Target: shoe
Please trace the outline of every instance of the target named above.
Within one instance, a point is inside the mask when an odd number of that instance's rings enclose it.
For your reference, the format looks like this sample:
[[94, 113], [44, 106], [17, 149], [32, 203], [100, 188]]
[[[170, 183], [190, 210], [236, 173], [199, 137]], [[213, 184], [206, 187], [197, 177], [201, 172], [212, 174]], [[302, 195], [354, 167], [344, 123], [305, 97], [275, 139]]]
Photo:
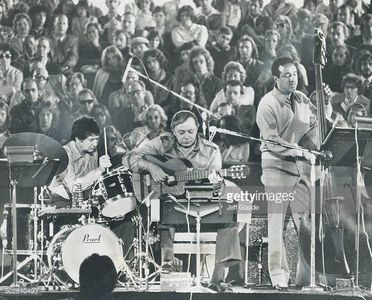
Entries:
[[217, 283], [219, 284], [213, 283], [212, 282], [208, 285], [208, 289], [209, 288], [218, 293], [230, 292], [234, 292], [233, 291], [231, 287], [230, 284], [223, 282]]
[[221, 282], [220, 281], [219, 285], [222, 291], [225, 292], [233, 292], [233, 291], [230, 284], [229, 283]]
[[220, 287], [219, 284], [211, 283], [208, 285], [208, 288], [218, 293], [222, 293], [223, 292]]
[[276, 291], [288, 291], [288, 287], [289, 286], [285, 285], [282, 286], [278, 284], [273, 287]]

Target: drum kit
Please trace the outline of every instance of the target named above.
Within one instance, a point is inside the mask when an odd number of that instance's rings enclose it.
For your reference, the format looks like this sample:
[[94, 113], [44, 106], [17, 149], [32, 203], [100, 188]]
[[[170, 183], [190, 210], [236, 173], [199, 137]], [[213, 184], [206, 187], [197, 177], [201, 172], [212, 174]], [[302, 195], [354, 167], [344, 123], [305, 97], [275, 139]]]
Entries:
[[[87, 193], [81, 189], [81, 185], [77, 184], [72, 196], [71, 207], [58, 208], [50, 205], [51, 195], [46, 187], [54, 176], [62, 172], [68, 166], [68, 157], [62, 146], [49, 137], [34, 133], [22, 133], [9, 137], [4, 146], [9, 165], [10, 180], [12, 188], [11, 203], [4, 206], [4, 217], [0, 230], [3, 245], [0, 284], [7, 284], [13, 275], [13, 286], [23, 285], [42, 286], [46, 289], [67, 289], [79, 286], [79, 268], [84, 259], [95, 253], [107, 256], [111, 258], [117, 270], [120, 285], [143, 290], [148, 289], [150, 283], [153, 283], [160, 273], [162, 268], [155, 262], [149, 240], [150, 232], [150, 193], [142, 202], [138, 201], [134, 193], [131, 171], [122, 167], [108, 172], [96, 181]], [[110, 228], [112, 223], [128, 222], [132, 222], [136, 233], [131, 245], [125, 245], [129, 250], [124, 254], [122, 240], [118, 238]], [[34, 204], [17, 204], [16, 199], [16, 189], [17, 185], [34, 187]], [[13, 257], [13, 269], [4, 275], [4, 256], [7, 254]], [[142, 216], [147, 214], [147, 219], [143, 221]], [[35, 151], [39, 156], [35, 161]]]

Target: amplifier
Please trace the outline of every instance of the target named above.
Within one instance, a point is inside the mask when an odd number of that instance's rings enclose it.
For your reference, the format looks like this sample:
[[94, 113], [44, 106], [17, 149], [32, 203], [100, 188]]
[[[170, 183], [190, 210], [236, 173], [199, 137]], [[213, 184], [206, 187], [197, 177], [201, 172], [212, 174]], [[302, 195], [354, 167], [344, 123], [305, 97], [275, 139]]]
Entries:
[[[190, 211], [199, 211], [205, 210], [206, 207], [210, 208], [213, 212], [201, 218], [201, 224], [227, 224], [231, 223], [236, 222], [236, 210], [229, 210], [230, 204], [223, 200], [217, 200], [215, 201], [206, 201], [200, 202], [192, 201], [192, 204], [190, 206]], [[164, 225], [173, 225], [177, 227], [179, 225], [187, 225], [186, 215], [175, 208], [181, 208], [183, 207], [171, 200], [166, 200], [161, 202], [161, 219], [160, 223]], [[190, 226], [196, 225], [196, 218], [190, 215], [188, 217]], [[177, 199], [178, 202], [187, 208], [187, 199]]]

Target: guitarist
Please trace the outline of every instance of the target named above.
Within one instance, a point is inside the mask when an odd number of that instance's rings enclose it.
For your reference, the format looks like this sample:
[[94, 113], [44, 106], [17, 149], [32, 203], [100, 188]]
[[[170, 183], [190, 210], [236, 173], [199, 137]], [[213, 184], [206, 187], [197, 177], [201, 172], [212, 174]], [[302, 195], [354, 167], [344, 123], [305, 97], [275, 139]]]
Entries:
[[[143, 158], [146, 155], [160, 155], [168, 159], [186, 159], [190, 161], [195, 169], [210, 170], [209, 181], [215, 184], [216, 189], [220, 188], [222, 184], [222, 179], [218, 172], [222, 166], [221, 154], [217, 145], [204, 139], [198, 135], [198, 129], [199, 125], [197, 117], [191, 111], [181, 110], [174, 115], [171, 121], [171, 133], [166, 133], [148, 142], [142, 144], [123, 159], [123, 164], [135, 172], [142, 171], [146, 171], [150, 173], [155, 181], [165, 182], [169, 176], [157, 165]], [[219, 292], [223, 292], [231, 289], [228, 285], [223, 282], [225, 265], [237, 263], [241, 260], [238, 231], [236, 224], [230, 224], [225, 228], [218, 230], [217, 236], [216, 259], [216, 266], [209, 287]], [[160, 238], [162, 249], [162, 262], [163, 270], [172, 271], [174, 258], [173, 251], [173, 244], [175, 229], [174, 227], [162, 227], [160, 234]]]

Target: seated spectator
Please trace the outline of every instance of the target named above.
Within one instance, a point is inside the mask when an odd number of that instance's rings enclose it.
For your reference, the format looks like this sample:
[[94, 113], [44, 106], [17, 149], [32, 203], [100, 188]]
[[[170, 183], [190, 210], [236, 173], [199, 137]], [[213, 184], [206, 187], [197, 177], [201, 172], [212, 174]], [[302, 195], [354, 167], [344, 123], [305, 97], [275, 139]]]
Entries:
[[173, 44], [177, 49], [185, 43], [191, 42], [195, 41], [200, 47], [205, 47], [208, 39], [208, 31], [205, 26], [194, 23], [195, 19], [194, 9], [190, 5], [185, 5], [179, 9], [177, 15], [177, 20], [181, 23], [176, 27], [172, 29], [171, 36]]
[[99, 18], [98, 20], [102, 27], [104, 27], [108, 22], [114, 18], [117, 18], [118, 20], [122, 20], [122, 16], [120, 12], [120, 7], [122, 3], [122, 0], [106, 0], [105, 3], [108, 9], [107, 13]]
[[37, 39], [43, 36], [47, 36], [50, 34], [49, 21], [49, 12], [46, 6], [38, 4], [37, 4], [33, 6], [31, 6], [29, 11], [28, 13], [31, 19], [31, 23], [32, 25], [29, 34], [33, 36]]
[[217, 113], [220, 118], [227, 115], [231, 115], [235, 114], [235, 110], [234, 110], [232, 105], [229, 103], [225, 102], [222, 102], [218, 105], [217, 109]]
[[21, 86], [23, 79], [23, 73], [18, 69], [10, 65], [17, 60], [17, 53], [15, 49], [11, 45], [7, 43], [1, 43], [0, 46], [0, 89], [1, 95], [8, 97], [8, 99], [18, 91], [21, 90]]
[[62, 74], [60, 75], [52, 75], [49, 77], [48, 71], [44, 68], [35, 68], [33, 71], [33, 78], [36, 80], [41, 98], [45, 101], [49, 101], [52, 105], [56, 106], [60, 100], [60, 98], [64, 98], [68, 93], [61, 93], [64, 86], [66, 82], [65, 78]]
[[280, 44], [279, 46], [289, 45], [293, 45], [292, 43], [294, 39], [292, 23], [289, 17], [283, 15], [279, 15], [274, 21], [274, 29], [275, 29], [279, 32], [280, 36]]
[[[46, 37], [42, 36], [42, 37], [38, 38], [36, 42], [36, 52], [35, 56], [37, 60], [41, 62], [43, 67], [45, 67], [48, 71], [48, 73], [52, 75], [57, 74], [61, 74], [59, 65], [53, 62], [52, 60], [50, 40]], [[26, 69], [23, 71], [25, 72], [25, 76], [27, 76], [31, 75], [31, 71]]]
[[[234, 103], [234, 105], [253, 105], [254, 101], [255, 93], [253, 88], [244, 86], [243, 84], [246, 78], [246, 73], [244, 67], [240, 63], [231, 61], [226, 65], [222, 74], [222, 78], [225, 85], [229, 82], [235, 81], [239, 83], [242, 87], [241, 91], [240, 91], [238, 99], [238, 103]], [[221, 89], [216, 95], [209, 109], [213, 112], [216, 112], [218, 108], [220, 103], [226, 102], [225, 93], [224, 89]]]
[[145, 29], [147, 27], [154, 27], [155, 23], [153, 17], [152, 12], [154, 8], [154, 4], [152, 0], [140, 0], [136, 2], [138, 7], [138, 10], [136, 18], [137, 22], [136, 23], [136, 30], [141, 31]]
[[86, 258], [81, 264], [79, 270], [79, 280], [80, 288], [79, 299], [82, 300], [95, 299], [106, 300], [113, 299], [112, 294], [117, 282], [117, 271], [115, 266], [113, 262], [109, 257], [105, 255], [101, 256], [97, 254], [93, 254]]
[[100, 36], [101, 29], [99, 24], [95, 22], [90, 22], [92, 23], [88, 23], [85, 29], [86, 41], [84, 44], [79, 47], [79, 61], [78, 59], [77, 69], [80, 69], [82, 73], [88, 74], [92, 74], [96, 73], [100, 66], [102, 52], [104, 48], [104, 44], [101, 39]]
[[164, 45], [164, 41], [162, 35], [156, 30], [150, 30], [147, 36], [147, 38], [149, 42], [149, 48], [152, 49], [157, 49], [161, 50], [167, 57], [167, 53], [165, 52]]
[[11, 27], [5, 26], [1, 26], [0, 29], [0, 39], [1, 37], [0, 41], [2, 42], [6, 42], [10, 40], [9, 39], [13, 36], [13, 31]]
[[36, 42], [35, 38], [31, 35], [26, 35], [28, 36], [25, 36], [22, 42], [23, 53], [17, 60], [14, 64], [15, 67], [24, 72], [30, 64], [33, 59], [35, 58], [36, 54]]
[[[145, 52], [143, 56], [143, 61], [146, 68], [148, 72], [149, 77], [153, 80], [159, 83], [166, 88], [172, 91], [174, 90], [174, 80], [173, 75], [165, 71], [167, 68], [168, 61], [164, 54], [160, 50], [156, 49], [152, 49]], [[155, 103], [161, 105], [167, 114], [168, 108], [166, 107], [170, 105], [172, 95], [167, 90], [149, 82], [147, 82], [146, 87], [152, 94], [155, 100]]]
[[123, 23], [122, 21], [123, 26], [122, 28], [127, 35], [128, 39], [129, 40], [130, 40], [136, 36], [136, 32], [135, 27], [136, 23], [136, 19], [135, 15], [131, 12], [125, 12], [123, 18]]
[[22, 83], [22, 93], [24, 98], [23, 99], [19, 104], [15, 105], [12, 109], [19, 106], [23, 107], [24, 109], [29, 111], [33, 115], [35, 120], [35, 125], [37, 122], [37, 117], [42, 100], [39, 96], [39, 92], [37, 84], [35, 79], [30, 78], [26, 78]]
[[255, 123], [256, 110], [253, 104], [245, 104], [247, 103], [246, 99], [243, 103], [240, 102], [241, 98], [241, 94], [243, 90], [243, 87], [239, 81], [231, 81], [226, 82], [224, 90], [225, 98], [226, 103], [231, 104], [233, 109], [233, 113], [239, 118], [241, 123], [242, 129], [246, 134], [251, 134], [252, 130]]
[[343, 91], [341, 87], [342, 77], [351, 72], [351, 57], [349, 51], [346, 46], [336, 46], [333, 50], [331, 54], [331, 61], [327, 62], [324, 69], [323, 74], [323, 81], [328, 84], [332, 91], [341, 93]]
[[209, 52], [209, 51], [201, 47], [195, 47], [190, 51], [189, 62], [189, 69], [192, 76], [191, 78], [184, 78], [185, 81], [192, 80], [197, 91], [197, 97], [200, 101], [200, 105], [206, 108], [208, 108], [212, 102], [217, 93], [223, 86], [222, 80], [213, 74], [214, 66], [214, 61]]
[[163, 7], [161, 6], [156, 6], [153, 11], [153, 19], [155, 24], [154, 27], [157, 32], [159, 32], [160, 35], [164, 36], [165, 32], [165, 12]]
[[76, 12], [74, 17], [72, 18], [71, 23], [71, 30], [78, 39], [79, 43], [79, 47], [80, 46], [86, 43], [87, 41], [85, 33], [85, 29], [87, 24], [91, 22], [91, 19], [89, 13], [89, 9], [88, 5], [86, 1], [80, 1], [76, 4], [75, 8]]
[[79, 109], [73, 113], [73, 119], [76, 119], [84, 115], [88, 116], [92, 116], [92, 110], [94, 106], [98, 104], [98, 102], [94, 94], [91, 90], [87, 89], [82, 89], [78, 94]]
[[155, 105], [149, 106], [146, 111], [145, 116], [144, 126], [135, 128], [132, 132], [139, 132], [146, 136], [146, 140], [151, 140], [156, 137], [165, 132], [166, 132], [167, 121], [168, 119], [164, 111], [161, 106], [160, 106], [156, 104]]
[[119, 49], [119, 50], [122, 54], [124, 62], [124, 65], [126, 65], [126, 62], [129, 60], [130, 52], [126, 33], [122, 30], [116, 30], [113, 34], [112, 40], [113, 42], [113, 46], [114, 46]]
[[355, 22], [354, 15], [353, 15], [351, 7], [346, 5], [341, 5], [341, 6], [337, 8], [336, 18], [336, 22], [337, 21], [341, 22], [347, 26], [349, 33], [349, 37], [347, 41], [346, 42], [347, 44], [356, 48], [360, 44], [362, 43], [362, 38], [360, 35], [360, 30], [359, 25], [357, 29]]
[[346, 44], [346, 41], [349, 37], [349, 31], [347, 27], [344, 23], [337, 21], [330, 24], [329, 33], [329, 37], [330, 43], [327, 43], [327, 52], [328, 54], [332, 53], [333, 48], [337, 46], [345, 46], [348, 50], [351, 56], [353, 56], [356, 50], [355, 48], [351, 46]]
[[[246, 139], [239, 137], [228, 135], [223, 134], [219, 134], [218, 146], [219, 146], [221, 152], [222, 164], [247, 164], [249, 160], [250, 152], [250, 144]], [[220, 119], [219, 123], [219, 127], [225, 129], [237, 132], [242, 132], [240, 121], [238, 117], [233, 115], [225, 115]]]
[[44, 102], [44, 101], [40, 103], [40, 105], [39, 110], [37, 118], [38, 130], [39, 133], [46, 135], [60, 142], [61, 141], [58, 132], [55, 127], [54, 118], [56, 108], [53, 104], [48, 101]]
[[357, 62], [357, 71], [363, 78], [363, 85], [364, 89], [363, 94], [365, 96], [369, 99], [372, 99], [372, 53], [368, 52], [367, 52], [363, 54], [362, 54]]
[[254, 41], [250, 36], [244, 35], [239, 40], [237, 46], [238, 50], [238, 54], [237, 61], [242, 64], [246, 71], [246, 79], [244, 83], [245, 86], [254, 86], [258, 76], [260, 73], [263, 65], [262, 61], [258, 60], [258, 51], [256, 45]]
[[206, 21], [208, 17], [214, 14], [220, 14], [220, 12], [216, 9], [214, 8], [212, 4], [214, 2], [211, 0], [202, 0], [204, 1], [200, 1], [200, 7], [197, 7], [196, 10], [196, 16], [198, 20], [198, 23], [201, 24], [206, 25]]
[[197, 89], [195, 85], [192, 81], [184, 81], [180, 88], [180, 95], [190, 101], [188, 102], [178, 98], [175, 98], [170, 110], [168, 114], [168, 123], [167, 128], [170, 128], [170, 122], [174, 114], [181, 110], [188, 110], [192, 112], [197, 117], [199, 125], [200, 125], [198, 131], [203, 133], [203, 126], [202, 112], [195, 106], [192, 104], [197, 104], [202, 107], [199, 97], [198, 99], [198, 94]]
[[[245, 34], [247, 34], [254, 38], [257, 44], [257, 42], [254, 36], [257, 28], [257, 23], [262, 16], [263, 0], [250, 0], [252, 1], [247, 1], [245, 5], [245, 14], [242, 19], [239, 25], [239, 30], [237, 31], [241, 33], [242, 36], [242, 28], [245, 27], [246, 29]], [[247, 32], [248, 30], [252, 33], [254, 34], [252, 35]]]
[[100, 128], [102, 129], [111, 125], [112, 125], [112, 121], [111, 116], [107, 108], [102, 104], [97, 104], [95, 105], [94, 105], [91, 112], [91, 116], [96, 120]]
[[107, 45], [112, 45], [113, 43], [113, 33], [118, 30], [124, 30], [123, 27], [124, 29], [123, 23], [122, 23], [120, 18], [118, 17], [114, 17], [103, 27], [102, 38], [103, 43]]
[[272, 63], [275, 59], [277, 56], [277, 49], [279, 48], [281, 35], [280, 34], [277, 30], [268, 30], [265, 32], [264, 39], [264, 48], [262, 53], [261, 51], [260, 59], [265, 65], [270, 67]]
[[264, 6], [262, 13], [264, 15], [271, 17], [273, 21], [280, 15], [283, 15], [288, 17], [292, 17], [297, 13], [297, 9], [295, 5], [292, 2], [279, 0], [271, 0], [269, 3]]
[[118, 90], [123, 86], [121, 81], [123, 69], [123, 58], [121, 52], [114, 46], [109, 46], [102, 52], [101, 61], [102, 66], [97, 72], [94, 80], [93, 89], [92, 89], [98, 100], [98, 101], [106, 106], [108, 105], [108, 99], [111, 92]]
[[312, 24], [314, 28], [315, 28], [319, 27], [322, 31], [324, 34], [324, 36], [327, 36], [328, 34], [328, 29], [329, 19], [323, 14], [317, 13], [312, 19]]
[[9, 117], [8, 119], [9, 111], [9, 107], [5, 100], [7, 99], [3, 97], [2, 98], [0, 101], [0, 134], [2, 134], [8, 130], [9, 124]]
[[149, 42], [147, 38], [141, 37], [136, 37], [131, 40], [131, 47], [133, 54], [141, 58], [143, 58], [143, 56], [144, 52], [148, 50], [149, 48], [148, 49]]
[[53, 30], [50, 36], [50, 47], [53, 53], [52, 61], [58, 68], [57, 73], [64, 73], [71, 74], [77, 64], [78, 60], [78, 40], [76, 36], [67, 33], [69, 27], [68, 18], [65, 14], [59, 14], [55, 16]]
[[241, 3], [240, 1], [230, 0], [216, 0], [215, 2], [215, 6], [218, 11], [226, 17], [226, 26], [230, 27], [234, 32], [235, 32], [242, 18], [242, 8]]
[[14, 35], [9, 41], [10, 44], [21, 54], [23, 54], [23, 41], [26, 36], [29, 35], [30, 30], [31, 26], [31, 20], [29, 16], [25, 13], [20, 13], [15, 16], [15, 17], [13, 21], [13, 29]]
[[[128, 85], [133, 82], [139, 80], [139, 76], [136, 72], [132, 71], [128, 71], [127, 77], [125, 82], [123, 81], [122, 87], [118, 90], [111, 93], [109, 97], [109, 101], [108, 108], [113, 120], [114, 124], [116, 124], [116, 120], [118, 119], [120, 111], [126, 108], [130, 107], [130, 96], [128, 92]], [[151, 92], [146, 90], [145, 93], [145, 102], [147, 106], [154, 105], [154, 100]]]
[[216, 42], [212, 43], [212, 45], [209, 49], [211, 55], [215, 61], [214, 74], [222, 79], [222, 73], [226, 64], [231, 61], [236, 59], [237, 54], [237, 50], [229, 45], [233, 36], [232, 30], [228, 27], [221, 27], [218, 31], [217, 38]]
[[343, 78], [342, 83], [343, 93], [337, 94], [329, 98], [333, 108], [333, 114], [340, 118], [341, 123], [348, 123], [348, 113], [351, 106], [357, 103], [361, 104], [366, 109], [367, 115], [371, 115], [370, 104], [371, 100], [363, 96], [363, 78], [352, 73], [347, 73]]
[[311, 22], [312, 14], [309, 10], [304, 8], [300, 8], [297, 13], [296, 18], [294, 32], [294, 38], [296, 39], [296, 43], [295, 47], [297, 44], [301, 43], [302, 38], [306, 35], [311, 34], [312, 36], [313, 32], [313, 28]]
[[86, 1], [88, 5], [89, 13], [89, 15], [94, 17], [98, 19], [102, 16], [103, 16], [103, 13], [101, 9], [94, 5], [93, 6], [92, 0], [78, 0], [81, 1]]
[[145, 114], [147, 107], [145, 100], [145, 84], [140, 80], [135, 80], [128, 85], [128, 93], [130, 96], [130, 106], [122, 109], [119, 114], [120, 117], [115, 122], [117, 128], [123, 135], [126, 133], [131, 131], [135, 128], [143, 125], [145, 120]]
[[174, 72], [175, 74], [175, 90], [178, 92], [180, 89], [180, 85], [182, 82], [184, 78], [191, 78], [192, 76], [191, 72], [189, 68], [189, 64], [188, 60], [191, 50], [194, 46], [194, 43], [185, 43], [179, 48], [178, 48], [174, 58], [173, 59], [173, 64], [171, 63], [170, 65], [177, 65]]

